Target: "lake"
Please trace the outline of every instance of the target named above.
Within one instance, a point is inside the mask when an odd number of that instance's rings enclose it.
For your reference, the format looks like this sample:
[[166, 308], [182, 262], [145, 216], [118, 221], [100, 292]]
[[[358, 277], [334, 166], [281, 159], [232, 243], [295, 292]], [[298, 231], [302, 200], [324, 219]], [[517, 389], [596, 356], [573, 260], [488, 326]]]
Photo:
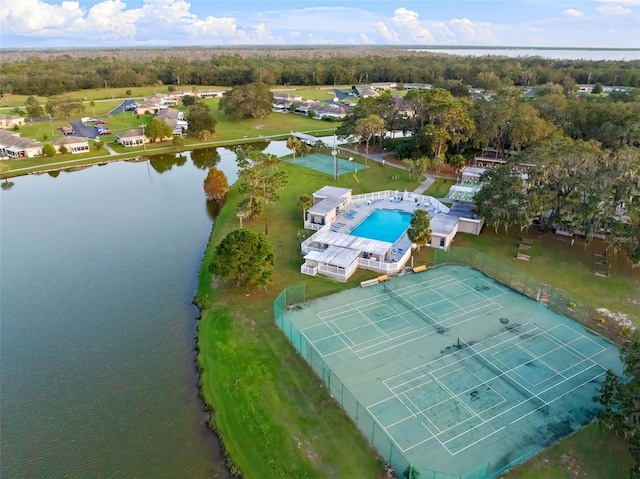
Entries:
[[8, 478], [39, 477], [126, 477], [227, 478], [215, 437], [205, 426], [207, 417], [198, 398], [194, 351], [198, 311], [191, 303], [195, 295], [200, 264], [214, 220], [201, 188], [209, 166], [217, 161], [232, 183], [237, 176], [234, 154], [228, 150], [200, 150], [193, 156], [164, 155], [142, 163], [121, 162], [74, 171], [15, 178], [13, 188], [0, 191], [1, 217], [0, 261], [2, 274], [0, 296], [2, 317], [0, 342], [1, 448], [0, 476]]

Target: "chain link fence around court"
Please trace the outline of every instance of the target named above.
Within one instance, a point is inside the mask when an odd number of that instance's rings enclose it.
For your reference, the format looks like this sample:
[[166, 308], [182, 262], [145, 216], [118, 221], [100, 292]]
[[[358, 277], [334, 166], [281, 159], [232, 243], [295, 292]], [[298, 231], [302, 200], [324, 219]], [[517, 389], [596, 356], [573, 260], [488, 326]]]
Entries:
[[581, 324], [590, 331], [619, 345], [623, 344], [631, 332], [628, 327], [620, 326], [615, 320], [606, 317], [595, 309], [567, 295], [556, 288], [485, 254], [471, 248], [451, 248], [447, 251], [443, 250], [436, 250], [434, 256], [434, 266], [447, 264], [456, 265], [467, 265], [527, 296], [532, 299], [545, 304], [552, 310]]
[[306, 300], [306, 292], [305, 285], [301, 284], [284, 289], [274, 302], [274, 318], [277, 325], [322, 381], [332, 397], [352, 419], [363, 435], [378, 452], [383, 459], [392, 466], [397, 476], [402, 479], [405, 470], [409, 474], [408, 468], [419, 475], [409, 475], [409, 477], [420, 477], [420, 479], [488, 479], [495, 478], [514, 464], [524, 461], [535, 454], [530, 454], [506, 465], [501, 465], [497, 473], [495, 468], [489, 463], [483, 465], [476, 470], [463, 476], [453, 475], [411, 465], [366, 408], [359, 403], [355, 397], [332, 370], [328, 366], [318, 351], [308, 342], [306, 338], [288, 318], [286, 311], [304, 308]]

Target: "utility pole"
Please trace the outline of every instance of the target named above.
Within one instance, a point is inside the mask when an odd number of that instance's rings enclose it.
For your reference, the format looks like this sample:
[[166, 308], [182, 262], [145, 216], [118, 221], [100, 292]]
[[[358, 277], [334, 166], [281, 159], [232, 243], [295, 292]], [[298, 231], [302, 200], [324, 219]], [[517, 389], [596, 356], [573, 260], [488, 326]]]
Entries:
[[145, 125], [143, 124], [139, 126], [142, 128], [143, 138], [143, 143], [144, 151], [146, 151], [146, 144], [145, 129]]

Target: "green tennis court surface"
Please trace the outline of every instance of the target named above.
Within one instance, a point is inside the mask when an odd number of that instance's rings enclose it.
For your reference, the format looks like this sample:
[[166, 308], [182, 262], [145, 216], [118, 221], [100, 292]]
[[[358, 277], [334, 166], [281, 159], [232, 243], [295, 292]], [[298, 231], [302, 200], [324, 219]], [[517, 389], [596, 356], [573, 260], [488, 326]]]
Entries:
[[423, 273], [402, 276], [372, 287], [357, 288], [289, 308], [275, 321], [323, 380], [331, 392], [378, 451], [400, 475], [410, 463], [424, 477], [453, 478], [495, 478], [510, 465], [526, 459], [594, 419], [597, 405], [591, 401], [609, 368], [621, 373], [617, 348], [576, 323], [466, 266], [442, 266]]
[[[288, 159], [286, 162], [300, 166], [316, 170], [333, 176], [335, 171], [334, 157], [316, 153], [302, 157], [299, 157], [295, 159]], [[338, 168], [338, 175], [349, 173], [353, 173], [366, 168], [365, 166], [354, 161], [349, 161], [338, 158], [336, 160]]]

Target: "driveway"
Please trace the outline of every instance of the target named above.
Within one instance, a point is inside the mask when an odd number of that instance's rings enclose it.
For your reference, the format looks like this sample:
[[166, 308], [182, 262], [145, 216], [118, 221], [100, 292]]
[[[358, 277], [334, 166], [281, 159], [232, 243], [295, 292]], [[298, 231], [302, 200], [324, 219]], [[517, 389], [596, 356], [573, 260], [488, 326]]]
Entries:
[[115, 108], [111, 111], [109, 113], [110, 115], [114, 115], [126, 111], [125, 108], [127, 105], [135, 103], [136, 102], [132, 99], [127, 99], [123, 100], [122, 104]]
[[87, 138], [94, 139], [99, 136], [97, 131], [94, 125], [84, 125], [80, 120], [70, 121], [70, 125], [74, 128], [75, 132], [74, 136], [84, 137]]

